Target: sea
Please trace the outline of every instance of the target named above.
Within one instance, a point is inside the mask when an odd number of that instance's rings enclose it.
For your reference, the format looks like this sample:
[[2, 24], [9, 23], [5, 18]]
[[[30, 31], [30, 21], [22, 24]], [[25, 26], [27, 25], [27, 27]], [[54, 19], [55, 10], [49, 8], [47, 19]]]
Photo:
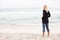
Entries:
[[[0, 9], [0, 24], [15, 25], [28, 24], [41, 24], [42, 22], [42, 18], [43, 10], [40, 8], [18, 8], [14, 9]], [[60, 23], [60, 8], [51, 8], [49, 9], [51, 16], [49, 19], [49, 22], [52, 23]]]

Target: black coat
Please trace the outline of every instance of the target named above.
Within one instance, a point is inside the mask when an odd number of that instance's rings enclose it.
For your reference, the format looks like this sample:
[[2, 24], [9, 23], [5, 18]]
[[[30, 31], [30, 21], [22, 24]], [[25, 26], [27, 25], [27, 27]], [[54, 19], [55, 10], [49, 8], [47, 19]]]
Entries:
[[51, 16], [49, 10], [47, 13], [44, 9], [43, 12], [42, 23], [49, 23], [48, 17], [49, 18]]

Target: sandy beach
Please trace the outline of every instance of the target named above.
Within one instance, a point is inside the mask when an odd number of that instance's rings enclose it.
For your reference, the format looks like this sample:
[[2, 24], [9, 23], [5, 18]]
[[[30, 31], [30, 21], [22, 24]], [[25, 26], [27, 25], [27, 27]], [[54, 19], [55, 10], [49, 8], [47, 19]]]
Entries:
[[[60, 0], [0, 0], [0, 40], [60, 40]], [[48, 13], [47, 12], [51, 14], [51, 17], [49, 19], [49, 23], [50, 35], [48, 38], [47, 32], [46, 30], [45, 35], [46, 36], [42, 37], [42, 18], [44, 14], [43, 15], [44, 11], [42, 11], [46, 9], [48, 9], [48, 11], [44, 13]], [[45, 9], [44, 5], [48, 5], [47, 6]]]
[[60, 26], [59, 28], [60, 23], [53, 23], [51, 24], [52, 23], [49, 24], [50, 32], [51, 32], [50, 37], [47, 37], [47, 31], [44, 38], [43, 39], [41, 35], [42, 33], [42, 24], [19, 24], [21, 25], [14, 24], [10, 25], [4, 24], [0, 24], [0, 40], [60, 40]]
[[60, 34], [51, 34], [51, 36], [50, 37], [44, 36], [46, 37], [41, 37], [41, 35], [28, 33], [0, 33], [0, 40], [60, 40]]

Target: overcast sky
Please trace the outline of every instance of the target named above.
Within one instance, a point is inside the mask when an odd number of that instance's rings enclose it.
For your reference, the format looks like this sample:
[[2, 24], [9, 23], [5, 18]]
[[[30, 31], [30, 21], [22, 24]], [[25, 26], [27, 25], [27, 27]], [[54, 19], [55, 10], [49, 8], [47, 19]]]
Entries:
[[11, 8], [40, 8], [44, 5], [47, 4], [49, 6], [47, 7], [54, 8], [60, 8], [60, 4], [59, 6], [60, 2], [60, 0], [0, 0], [0, 9]]

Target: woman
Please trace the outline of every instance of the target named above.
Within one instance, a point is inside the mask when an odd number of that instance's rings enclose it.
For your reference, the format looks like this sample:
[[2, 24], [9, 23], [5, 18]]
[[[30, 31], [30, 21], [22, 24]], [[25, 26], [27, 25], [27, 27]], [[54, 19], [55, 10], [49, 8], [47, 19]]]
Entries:
[[48, 37], [50, 34], [50, 33], [48, 25], [49, 21], [48, 18], [51, 16], [49, 11], [46, 4], [45, 6], [44, 4], [43, 15], [42, 20], [43, 28], [43, 32], [42, 36], [44, 37], [45, 31], [45, 26], [48, 33]]

